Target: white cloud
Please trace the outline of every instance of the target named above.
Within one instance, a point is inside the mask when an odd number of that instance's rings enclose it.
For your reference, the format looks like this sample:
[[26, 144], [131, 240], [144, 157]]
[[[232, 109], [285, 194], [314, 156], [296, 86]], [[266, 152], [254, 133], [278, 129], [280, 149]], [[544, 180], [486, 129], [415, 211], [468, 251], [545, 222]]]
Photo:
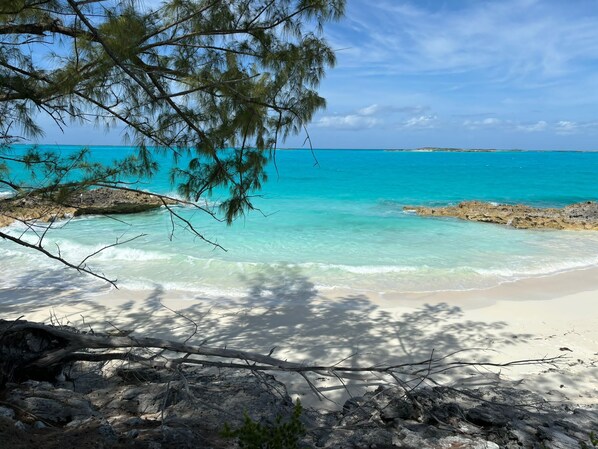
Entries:
[[598, 121], [593, 121], [577, 122], [566, 120], [560, 120], [555, 125], [555, 130], [557, 134], [566, 135], [578, 133], [583, 132], [598, 131]]
[[422, 115], [422, 112], [429, 110], [429, 107], [419, 106], [402, 106], [371, 104], [346, 114], [336, 114], [323, 116], [314, 122], [314, 126], [324, 128], [329, 128], [349, 130], [359, 130], [377, 127], [381, 128], [388, 126], [392, 123], [396, 123], [399, 118], [404, 118], [406, 114], [421, 114], [405, 121], [402, 126], [409, 127], [429, 127], [435, 116]]
[[380, 112], [381, 107], [377, 104], [373, 104], [371, 105], [358, 110], [358, 114], [364, 116], [370, 116]]
[[336, 115], [328, 116], [324, 116], [314, 123], [315, 126], [325, 128], [333, 128], [340, 129], [357, 130], [371, 128], [380, 123], [378, 119], [362, 115], [354, 114], [340, 116]]
[[463, 122], [463, 126], [470, 129], [486, 128], [497, 127], [503, 124], [503, 120], [502, 122], [499, 118], [490, 117], [480, 120], [472, 120], [468, 119]]
[[547, 79], [566, 76], [589, 62], [598, 60], [598, 31], [596, 10], [588, 4], [573, 8], [564, 3], [521, 0], [508, 0], [489, 2], [449, 3], [442, 7], [439, 2], [426, 2], [430, 7], [416, 1], [381, 0], [377, 2], [355, 0], [350, 3], [345, 23], [331, 32], [331, 40], [336, 48], [348, 49], [339, 52], [340, 65], [368, 74], [417, 73], [462, 73], [484, 71], [483, 75], [498, 82], [512, 81], [537, 83], [543, 78]]
[[481, 120], [466, 120], [462, 122], [463, 126], [471, 130], [487, 128], [500, 128], [504, 130], [516, 131], [532, 133], [543, 132], [554, 132], [557, 134], [564, 135], [578, 133], [583, 131], [587, 132], [593, 130], [598, 131], [598, 121], [577, 122], [568, 120], [562, 120], [554, 122], [549, 122], [545, 120], [541, 120], [534, 122], [521, 122], [509, 120], [502, 120], [495, 118], [488, 118]]
[[385, 114], [387, 115], [399, 113], [400, 114], [422, 114], [430, 109], [429, 107], [417, 105], [413, 106], [403, 106], [385, 105], [373, 104], [366, 107], [359, 109], [357, 112], [358, 115], [370, 116], [375, 115], [381, 115]]
[[407, 120], [402, 125], [407, 128], [430, 128], [434, 127], [437, 117], [430, 115], [422, 115], [414, 117]]
[[499, 119], [495, 118], [487, 118], [482, 121], [482, 123], [485, 125], [493, 125], [500, 124], [501, 122]]
[[520, 124], [516, 125], [516, 130], [527, 132], [538, 132], [546, 130], [548, 124], [546, 121], [540, 120], [542, 121], [537, 121], [536, 123], [524, 124]]
[[575, 122], [564, 120], [557, 122], [556, 127], [556, 132], [559, 134], [571, 134], [575, 132], [578, 128], [578, 124]]

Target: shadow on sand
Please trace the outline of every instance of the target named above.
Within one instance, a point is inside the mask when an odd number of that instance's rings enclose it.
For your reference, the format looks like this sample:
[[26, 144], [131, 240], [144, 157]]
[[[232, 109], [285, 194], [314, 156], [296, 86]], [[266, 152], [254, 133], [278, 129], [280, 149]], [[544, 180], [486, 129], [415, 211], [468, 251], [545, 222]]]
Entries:
[[[241, 298], [205, 298], [192, 294], [175, 302], [172, 298], [174, 292], [167, 292], [158, 286], [149, 292], [109, 291], [105, 285], [90, 282], [88, 277], [71, 275], [57, 279], [55, 275], [33, 270], [26, 272], [19, 281], [20, 289], [0, 290], [0, 318], [9, 319], [39, 317], [45, 310], [47, 323], [51, 310], [55, 321], [102, 331], [113, 327], [135, 330], [136, 335], [189, 340], [190, 345], [205, 342], [210, 346], [235, 348], [266, 353], [275, 347], [273, 356], [299, 362], [338, 363], [352, 366], [371, 364], [387, 365], [422, 361], [432, 354], [442, 356], [469, 349], [492, 349], [497, 342], [502, 346], [514, 343], [503, 322], [477, 322], [464, 320], [461, 308], [444, 303], [422, 304], [419, 308], [401, 312], [381, 308], [361, 295], [330, 297], [321, 294], [310, 281], [295, 268], [280, 268], [251, 279], [246, 279], [247, 293]], [[489, 360], [483, 351], [461, 353], [458, 357], [479, 362]], [[343, 394], [338, 386], [321, 385], [336, 400]], [[300, 378], [286, 382], [292, 392], [295, 387], [306, 391], [306, 387]], [[362, 381], [349, 382], [349, 389], [364, 386]], [[531, 335], [518, 335], [516, 342], [520, 343]]]

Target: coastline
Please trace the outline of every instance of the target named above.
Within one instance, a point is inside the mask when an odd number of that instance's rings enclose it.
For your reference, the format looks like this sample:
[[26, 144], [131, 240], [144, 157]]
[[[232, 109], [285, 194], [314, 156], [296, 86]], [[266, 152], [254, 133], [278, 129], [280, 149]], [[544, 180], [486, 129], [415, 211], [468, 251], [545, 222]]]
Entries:
[[[336, 290], [321, 292], [306, 278], [284, 275], [265, 278], [240, 298], [204, 298], [193, 292], [163, 290], [158, 286], [150, 291], [103, 289], [95, 290], [75, 290], [67, 286], [46, 288], [34, 283], [18, 288], [0, 290], [0, 315], [4, 318], [58, 323], [98, 331], [133, 329], [135, 334], [183, 340], [192, 336], [190, 343], [206, 340], [210, 346], [223, 346], [267, 353], [275, 346], [275, 356], [295, 361], [313, 361], [334, 363], [349, 356], [351, 364], [415, 362], [427, 359], [432, 352], [439, 357], [458, 352], [449, 359], [480, 362], [503, 363], [517, 360], [565, 356], [557, 365], [526, 365], [485, 371], [467, 370], [437, 379], [443, 382], [473, 383], [503, 381], [520, 383], [548, 399], [588, 406], [598, 404], [598, 267], [505, 283], [489, 289], [392, 295], [378, 295]], [[335, 403], [318, 403], [303, 380], [284, 375], [290, 394], [301, 396], [305, 403], [325, 408], [335, 408], [348, 397], [345, 389], [326, 380], [319, 386]], [[368, 386], [357, 380], [346, 385], [352, 393], [358, 393]]]

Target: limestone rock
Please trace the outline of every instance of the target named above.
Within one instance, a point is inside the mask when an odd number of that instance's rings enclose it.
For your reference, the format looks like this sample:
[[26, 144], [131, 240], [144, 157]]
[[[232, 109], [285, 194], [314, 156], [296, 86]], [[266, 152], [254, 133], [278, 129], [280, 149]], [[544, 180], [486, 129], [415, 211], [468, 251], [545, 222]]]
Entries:
[[89, 418], [95, 414], [90, 402], [84, 398], [70, 390], [52, 387], [49, 383], [43, 382], [30, 381], [23, 384], [18, 388], [11, 389], [7, 397], [7, 401], [37, 420], [39, 420], [43, 423], [58, 424], [63, 425], [74, 420]]
[[[572, 411], [565, 405], [552, 404], [526, 390], [506, 386], [502, 387], [488, 387], [460, 392], [450, 388], [426, 388], [411, 392], [408, 396], [398, 388], [381, 388], [358, 398], [352, 398], [340, 413], [339, 425], [332, 427], [331, 432], [319, 440], [318, 446], [329, 448], [343, 447], [350, 448], [362, 448], [377, 447], [411, 449], [467, 449], [576, 448], [598, 424], [598, 409], [577, 409]], [[417, 421], [407, 414], [397, 413], [395, 406], [403, 401], [412, 401], [419, 413]], [[535, 404], [532, 408], [521, 405], [525, 403]]]
[[162, 201], [159, 197], [148, 195], [142, 193], [123, 190], [103, 188], [85, 191], [78, 195], [74, 195], [64, 202], [65, 205], [75, 208], [74, 216], [96, 214], [123, 214], [143, 212], [157, 208], [163, 205]]
[[[132, 365], [124, 378], [99, 364], [93, 371], [88, 364], [84, 369], [73, 367], [68, 374], [73, 378], [72, 389], [58, 387], [47, 382], [29, 381], [18, 384], [8, 384], [3, 399], [7, 407], [17, 413], [12, 418], [0, 416], [0, 447], [32, 448], [61, 449], [69, 447], [160, 449], [219, 449], [238, 446], [234, 441], [223, 439], [220, 433], [226, 421], [236, 429], [243, 423], [245, 411], [255, 421], [264, 424], [276, 422], [276, 416], [289, 417], [294, 406], [283, 385], [267, 374], [257, 378], [240, 370], [187, 368], [179, 372], [159, 371], [152, 377], [129, 376], [136, 368]], [[339, 449], [466, 449], [577, 448], [598, 425], [598, 408], [571, 409], [569, 405], [549, 402], [519, 386], [504, 384], [465, 390], [445, 387], [423, 388], [408, 391], [398, 386], [381, 387], [346, 402], [342, 410], [326, 413], [306, 408], [301, 418], [307, 432], [299, 447]], [[84, 389], [75, 388], [87, 376]]]
[[499, 427], [508, 424], [509, 419], [501, 409], [493, 407], [487, 404], [482, 404], [467, 411], [466, 416], [468, 420], [474, 424], [484, 427]]
[[487, 203], [478, 201], [462, 202], [455, 206], [438, 207], [406, 206], [402, 210], [410, 211], [422, 216], [439, 217], [452, 217], [472, 221], [500, 224], [522, 229], [538, 228], [549, 229], [578, 230], [598, 230], [598, 202], [586, 202], [569, 205], [562, 209], [550, 208], [537, 208], [520, 204], [514, 205]]
[[[163, 200], [157, 196], [131, 191], [107, 188], [99, 188], [94, 190], [76, 191], [58, 200], [46, 195], [31, 195], [4, 199], [0, 199], [0, 227], [6, 226], [17, 220], [35, 220], [43, 222], [50, 222], [61, 219], [66, 219], [75, 216], [98, 214], [126, 214], [143, 212], [155, 209], [164, 205]], [[174, 204], [174, 201], [166, 200], [166, 204]]]

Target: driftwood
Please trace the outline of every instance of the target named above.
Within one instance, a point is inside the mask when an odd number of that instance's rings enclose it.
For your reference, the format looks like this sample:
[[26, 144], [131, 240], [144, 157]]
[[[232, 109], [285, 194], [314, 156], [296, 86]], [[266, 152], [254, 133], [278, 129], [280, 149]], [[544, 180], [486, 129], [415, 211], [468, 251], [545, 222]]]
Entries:
[[503, 363], [477, 363], [450, 359], [458, 353], [437, 357], [432, 353], [429, 358], [416, 362], [391, 365], [349, 366], [343, 364], [346, 359], [332, 365], [308, 364], [282, 360], [272, 356], [273, 349], [268, 355], [228, 348], [217, 348], [201, 344], [197, 345], [156, 338], [146, 338], [131, 336], [128, 331], [105, 334], [82, 332], [69, 327], [49, 325], [21, 320], [11, 321], [0, 320], [0, 387], [10, 381], [20, 381], [28, 379], [48, 380], [57, 376], [67, 364], [78, 361], [101, 362], [115, 360], [124, 360], [155, 368], [177, 369], [184, 365], [195, 365], [243, 369], [253, 372], [289, 372], [301, 375], [317, 395], [321, 394], [309, 379], [308, 374], [337, 379], [342, 385], [344, 379], [364, 378], [385, 375], [403, 385], [418, 383], [435, 375], [466, 367], [504, 367], [508, 366], [557, 363], [560, 357], [520, 360]]

